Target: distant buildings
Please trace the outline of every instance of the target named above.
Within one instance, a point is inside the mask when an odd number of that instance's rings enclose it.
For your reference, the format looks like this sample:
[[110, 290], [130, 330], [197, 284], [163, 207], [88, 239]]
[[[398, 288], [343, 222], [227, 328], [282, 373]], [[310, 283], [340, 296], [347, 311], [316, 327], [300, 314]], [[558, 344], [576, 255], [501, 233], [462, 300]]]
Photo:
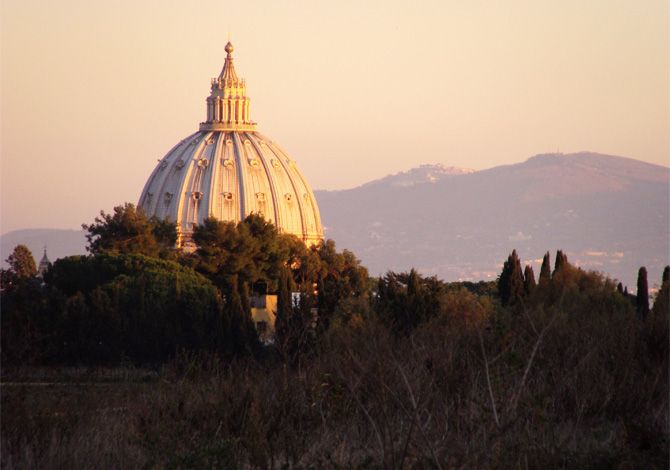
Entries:
[[47, 255], [47, 249], [45, 245], [43, 256], [40, 261], [38, 267], [38, 275], [39, 277], [43, 277], [45, 272], [46, 272], [51, 264], [51, 263]]

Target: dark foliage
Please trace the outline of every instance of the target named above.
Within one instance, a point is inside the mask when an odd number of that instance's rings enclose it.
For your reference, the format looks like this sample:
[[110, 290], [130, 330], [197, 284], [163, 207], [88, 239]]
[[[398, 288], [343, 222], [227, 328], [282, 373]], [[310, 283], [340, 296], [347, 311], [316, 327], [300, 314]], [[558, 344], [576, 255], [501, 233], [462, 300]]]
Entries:
[[538, 284], [542, 286], [549, 284], [551, 277], [551, 268], [550, 253], [548, 252], [544, 255], [542, 263], [539, 277]]
[[636, 304], [638, 312], [642, 318], [646, 318], [649, 312], [649, 296], [647, 275], [647, 271], [645, 267], [640, 267], [638, 274], [637, 285]]
[[143, 212], [130, 203], [115, 207], [113, 214], [107, 214], [101, 210], [100, 216], [95, 218], [94, 223], [88, 225], [83, 223], [82, 228], [87, 231], [86, 237], [89, 243], [87, 250], [93, 254], [109, 253], [114, 254], [128, 254], [133, 253], [153, 257], [172, 258], [176, 255], [174, 248], [177, 238], [176, 226], [168, 221], [155, 218], [148, 218]]
[[31, 252], [25, 245], [20, 244], [15, 247], [13, 251], [6, 260], [10, 268], [0, 270], [0, 290], [5, 291], [15, 289], [19, 287], [23, 284], [32, 280], [37, 274], [37, 269], [35, 261]]
[[560, 250], [558, 250], [556, 254], [554, 269], [553, 275], [555, 276], [561, 269], [569, 264], [568, 262], [567, 255]]
[[526, 265], [524, 271], [524, 290], [526, 297], [532, 293], [536, 286], [535, 276], [531, 265]]
[[525, 294], [524, 285], [524, 277], [520, 260], [515, 250], [512, 251], [504, 265], [498, 280], [498, 290], [503, 306], [520, 304]]
[[[48, 273], [45, 286], [36, 285], [11, 295], [2, 295], [3, 362], [5, 366], [15, 366], [22, 363], [119, 364], [128, 361], [138, 364], [163, 363], [181, 349], [203, 350], [223, 353], [227, 351], [227, 323], [219, 294], [209, 281], [191, 270], [175, 263], [136, 255], [106, 255], [78, 256], [57, 260]], [[26, 361], [26, 351], [30, 351], [30, 361]]]
[[[372, 316], [357, 322], [336, 322], [319, 339], [318, 355], [304, 357], [295, 367], [250, 358], [223, 363], [197, 355], [180, 356], [151, 382], [144, 384], [128, 380], [103, 387], [72, 386], [3, 388], [2, 467], [82, 468], [524, 468], [665, 468], [668, 461], [668, 313], [657, 322], [639, 320], [634, 306], [617, 292], [614, 283], [598, 274], [567, 267], [544, 290], [538, 286], [524, 301], [524, 315], [454, 286], [442, 285], [437, 310], [405, 336]], [[397, 293], [425, 291], [427, 281], [416, 274], [388, 274], [384, 279], [400, 284]]]

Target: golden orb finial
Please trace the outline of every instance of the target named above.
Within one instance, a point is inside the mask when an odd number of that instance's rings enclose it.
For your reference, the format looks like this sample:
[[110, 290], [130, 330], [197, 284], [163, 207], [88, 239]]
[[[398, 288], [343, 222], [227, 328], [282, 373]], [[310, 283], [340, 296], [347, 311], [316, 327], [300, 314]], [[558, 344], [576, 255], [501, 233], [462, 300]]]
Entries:
[[234, 50], [234, 48], [231, 42], [229, 40], [226, 45], [224, 50], [227, 52], [228, 56], [230, 56]]

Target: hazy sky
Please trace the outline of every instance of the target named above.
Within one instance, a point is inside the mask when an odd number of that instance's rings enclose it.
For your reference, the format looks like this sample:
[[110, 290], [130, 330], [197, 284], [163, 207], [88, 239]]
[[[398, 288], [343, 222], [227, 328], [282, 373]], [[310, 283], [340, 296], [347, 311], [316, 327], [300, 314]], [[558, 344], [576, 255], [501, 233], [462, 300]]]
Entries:
[[74, 228], [125, 201], [135, 202], [156, 161], [204, 120], [210, 78], [219, 75], [229, 32], [234, 43], [237, 74], [246, 78], [252, 118], [259, 123], [259, 131], [278, 142], [295, 159], [315, 189], [342, 189], [428, 162], [479, 169], [522, 161], [536, 153], [590, 151], [627, 156], [662, 165], [669, 165], [669, 45], [667, 0], [351, 1], [145, 1], [3, 0], [1, 16], [1, 231], [35, 227]]

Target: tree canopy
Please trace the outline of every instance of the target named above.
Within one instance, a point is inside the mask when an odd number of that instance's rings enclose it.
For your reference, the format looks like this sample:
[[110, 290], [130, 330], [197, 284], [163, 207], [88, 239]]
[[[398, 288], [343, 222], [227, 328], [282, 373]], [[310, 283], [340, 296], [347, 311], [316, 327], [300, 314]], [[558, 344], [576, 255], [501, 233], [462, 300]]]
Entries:
[[127, 203], [121, 206], [114, 207], [112, 214], [107, 214], [102, 210], [91, 225], [83, 224], [82, 228], [87, 231], [88, 251], [93, 254], [112, 253], [134, 253], [152, 257], [167, 258], [175, 258], [174, 250], [177, 239], [176, 225], [166, 220], [160, 220], [154, 217], [148, 218], [141, 209], [137, 209], [133, 204]]

